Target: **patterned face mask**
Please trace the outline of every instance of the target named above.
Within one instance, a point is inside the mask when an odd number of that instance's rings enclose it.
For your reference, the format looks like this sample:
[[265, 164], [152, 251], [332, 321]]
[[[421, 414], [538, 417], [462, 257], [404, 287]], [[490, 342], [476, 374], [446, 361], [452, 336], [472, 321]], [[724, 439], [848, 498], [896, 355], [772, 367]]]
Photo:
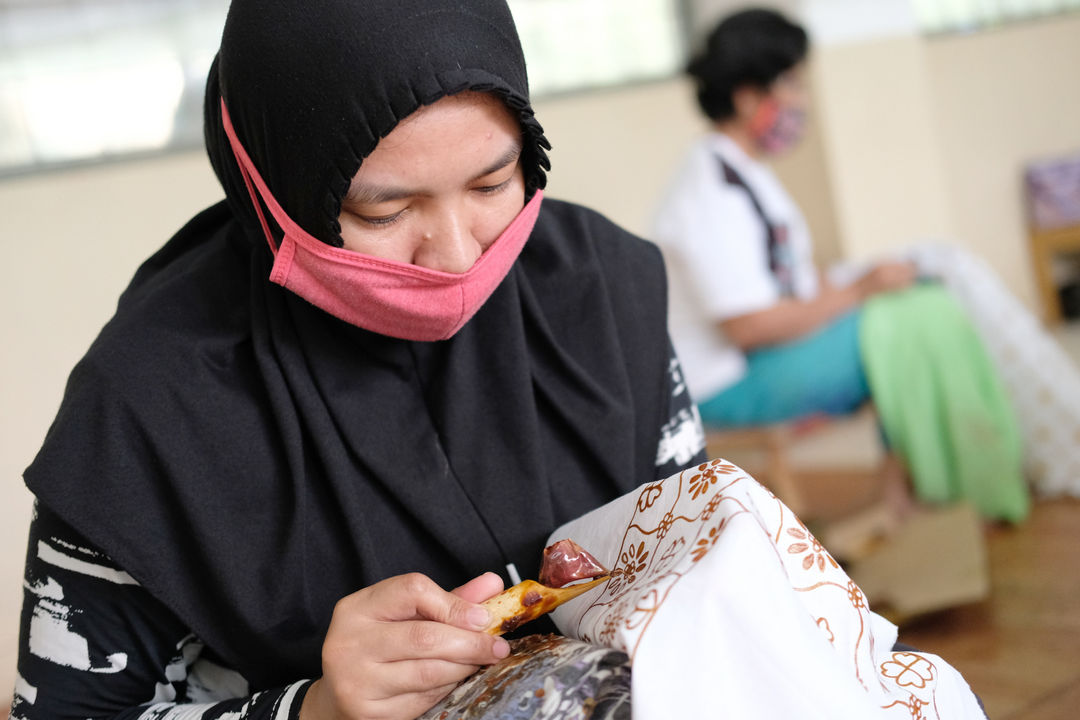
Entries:
[[[284, 211], [271, 193], [236, 136], [223, 100], [222, 121], [275, 259], [269, 280], [286, 288], [325, 311], [350, 324], [390, 337], [419, 341], [436, 341], [450, 338], [479, 310], [512, 268], [535, 224], [543, 196], [539, 190], [472, 267], [460, 274], [438, 271], [326, 245], [299, 227]], [[275, 242], [263, 213], [260, 198], [284, 233], [280, 245]]]
[[793, 148], [803, 137], [807, 122], [807, 115], [805, 109], [783, 105], [773, 97], [766, 97], [759, 105], [750, 122], [750, 132], [759, 148], [767, 154], [778, 154]]

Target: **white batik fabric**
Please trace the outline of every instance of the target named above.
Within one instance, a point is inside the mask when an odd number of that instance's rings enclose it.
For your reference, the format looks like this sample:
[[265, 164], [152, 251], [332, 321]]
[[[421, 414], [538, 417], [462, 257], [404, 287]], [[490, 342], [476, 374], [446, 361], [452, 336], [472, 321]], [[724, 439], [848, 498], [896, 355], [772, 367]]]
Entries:
[[1020, 427], [1024, 444], [1025, 471], [1039, 494], [1045, 496], [1069, 495], [1080, 496], [1080, 372], [1073, 361], [1033, 314], [1007, 289], [997, 275], [984, 260], [956, 246], [944, 244], [927, 244], [911, 248], [908, 253], [924, 275], [940, 279], [967, 312], [1004, 382]]
[[147, 720], [296, 720], [307, 681], [301, 681], [276, 690], [251, 694], [246, 680], [215, 657], [166, 607], [156, 600], [130, 576], [43, 507], [36, 507], [30, 531], [21, 623], [18, 670], [11, 716], [12, 720], [101, 717]]
[[772, 494], [738, 468], [722, 460], [713, 460], [643, 487], [554, 531], [550, 540], [571, 537], [613, 571], [610, 581], [555, 610], [555, 622], [566, 635], [626, 652], [632, 663], [633, 720], [718, 717], [797, 718], [829, 720], [985, 720], [979, 701], [957, 671], [936, 655], [895, 649], [896, 627], [869, 610], [867, 598], [795, 515]]

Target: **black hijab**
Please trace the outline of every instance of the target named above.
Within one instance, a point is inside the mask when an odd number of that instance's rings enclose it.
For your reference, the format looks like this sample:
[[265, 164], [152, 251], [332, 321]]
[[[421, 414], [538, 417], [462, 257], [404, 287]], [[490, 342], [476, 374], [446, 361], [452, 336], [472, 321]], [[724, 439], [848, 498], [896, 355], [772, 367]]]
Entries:
[[527, 189], [544, 188], [548, 144], [531, 110], [524, 59], [509, 9], [502, 0], [460, 2], [420, 0], [324, 0], [259, 2], [243, 0], [231, 4], [218, 57], [208, 80], [205, 130], [212, 164], [229, 197], [240, 202], [233, 212], [251, 214], [251, 205], [221, 124], [218, 98], [224, 96], [237, 134], [280, 204], [295, 222], [323, 241], [340, 247], [338, 218], [342, 199], [365, 156], [405, 117], [440, 98], [466, 89], [493, 92], [518, 114], [523, 130], [523, 161]]
[[349, 179], [380, 138], [422, 104], [467, 89], [493, 92], [519, 113], [525, 142], [525, 171], [531, 187], [543, 186], [546, 143], [529, 107], [524, 66], [511, 16], [502, 0], [234, 0], [208, 87], [206, 136], [209, 154], [228, 198], [195, 217], [138, 270], [111, 320], [71, 375], [60, 411], [25, 479], [40, 501], [118, 562], [259, 690], [320, 674], [320, 647], [337, 599], [395, 573], [421, 571], [448, 588], [513, 561], [525, 577], [535, 577], [544, 541], [554, 527], [653, 478], [659, 433], [669, 407], [664, 273], [656, 250], [582, 208], [546, 199], [536, 228], [511, 272], [473, 319], [450, 340], [424, 344], [385, 337], [345, 324], [267, 280], [272, 261], [219, 124], [218, 95], [223, 92], [240, 138], [286, 211], [311, 233], [329, 243], [339, 242], [336, 216]]

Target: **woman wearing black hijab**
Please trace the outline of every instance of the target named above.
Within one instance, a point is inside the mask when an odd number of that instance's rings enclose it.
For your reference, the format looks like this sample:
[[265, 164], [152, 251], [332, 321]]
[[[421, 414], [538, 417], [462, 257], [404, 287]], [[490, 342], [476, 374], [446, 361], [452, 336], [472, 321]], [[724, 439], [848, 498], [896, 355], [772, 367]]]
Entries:
[[542, 198], [548, 145], [529, 105], [524, 62], [511, 16], [503, 0], [462, 3], [439, 0], [234, 0], [206, 91], [206, 147], [227, 199], [198, 215], [139, 269], [112, 318], [71, 376], [60, 411], [25, 479], [38, 501], [30, 538], [15, 712], [16, 717], [297, 717], [416, 717], [474, 669], [507, 654], [506, 643], [477, 632], [476, 605], [502, 587], [493, 569], [535, 578], [545, 538], [558, 524], [702, 457], [701, 432], [666, 335], [664, 271], [657, 250], [583, 208]]

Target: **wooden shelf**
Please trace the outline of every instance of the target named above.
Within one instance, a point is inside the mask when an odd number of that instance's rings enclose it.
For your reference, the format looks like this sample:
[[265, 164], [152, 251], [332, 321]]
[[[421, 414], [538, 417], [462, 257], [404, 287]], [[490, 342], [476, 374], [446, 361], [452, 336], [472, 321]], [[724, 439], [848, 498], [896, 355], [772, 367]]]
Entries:
[[1032, 230], [1030, 237], [1030, 244], [1037, 285], [1043, 312], [1043, 319], [1047, 325], [1055, 325], [1061, 322], [1063, 318], [1059, 289], [1053, 280], [1052, 266], [1056, 255], [1064, 253], [1080, 253], [1080, 224], [1048, 230]]

